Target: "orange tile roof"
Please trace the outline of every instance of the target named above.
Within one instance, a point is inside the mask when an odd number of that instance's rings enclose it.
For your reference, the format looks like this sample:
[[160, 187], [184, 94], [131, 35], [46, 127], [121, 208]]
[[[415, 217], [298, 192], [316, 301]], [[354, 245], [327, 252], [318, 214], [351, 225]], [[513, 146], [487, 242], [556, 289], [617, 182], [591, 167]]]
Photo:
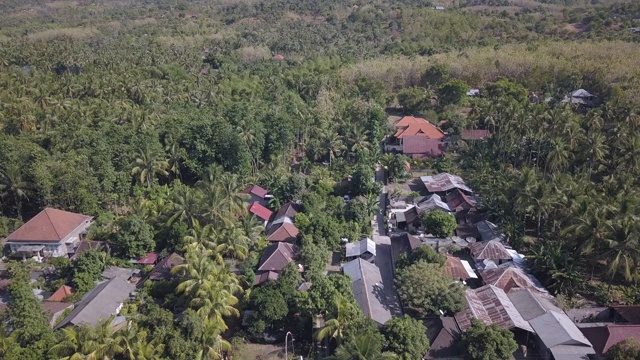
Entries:
[[411, 116], [406, 116], [401, 119], [395, 124], [395, 127], [400, 128], [405, 128], [412, 124], [416, 124], [424, 122], [428, 122], [428, 121], [422, 118], [418, 118]]
[[73, 294], [73, 290], [70, 286], [64, 285], [63, 285], [46, 300], [48, 301], [57, 302], [61, 302], [63, 301], [69, 296]]
[[399, 129], [394, 136], [397, 138], [402, 138], [408, 135], [424, 135], [431, 139], [441, 139], [445, 137], [443, 133], [431, 123], [424, 121], [426, 122], [414, 123], [410, 124], [406, 129]]
[[7, 237], [6, 241], [15, 242], [44, 241], [59, 242], [67, 236], [74, 230], [84, 223], [93, 219], [89, 216], [51, 208], [46, 208], [39, 213]]

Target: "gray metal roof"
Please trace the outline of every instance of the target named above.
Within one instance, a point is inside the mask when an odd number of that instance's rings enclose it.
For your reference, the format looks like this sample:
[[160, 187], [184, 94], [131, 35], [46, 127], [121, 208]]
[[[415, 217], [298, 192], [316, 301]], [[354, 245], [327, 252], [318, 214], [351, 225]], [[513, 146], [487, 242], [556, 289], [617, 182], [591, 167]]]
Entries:
[[591, 347], [590, 343], [578, 328], [565, 313], [551, 310], [542, 315], [530, 320], [529, 322], [547, 348], [550, 349], [558, 345], [574, 345]]
[[555, 359], [564, 360], [588, 360], [592, 358], [587, 355], [595, 354], [595, 350], [589, 346], [583, 346], [561, 345], [557, 345], [550, 349], [552, 354]]
[[115, 278], [100, 283], [88, 293], [84, 297], [76, 306], [74, 310], [61, 322], [55, 327], [58, 329], [71, 324], [76, 325], [87, 324], [93, 326], [97, 325], [99, 319], [106, 319], [113, 315], [117, 315], [119, 308], [129, 297], [136, 287], [120, 277], [113, 277]]
[[377, 266], [359, 258], [342, 265], [342, 269], [344, 273], [352, 278], [352, 282], [351, 289], [358, 304], [364, 314], [380, 325], [384, 324], [392, 318], [391, 313], [387, 305], [382, 303], [380, 294], [383, 289], [381, 273]]
[[475, 224], [480, 235], [482, 241], [498, 240], [501, 241], [505, 239], [498, 231], [498, 226], [488, 221], [484, 220]]
[[553, 311], [562, 312], [559, 308], [554, 305], [546, 298], [528, 289], [527, 290], [515, 291], [507, 295], [523, 318], [528, 321], [537, 317], [543, 315], [549, 311]]
[[443, 202], [440, 196], [436, 194], [433, 194], [425, 200], [421, 202], [417, 205], [419, 209], [423, 211], [428, 209], [433, 210], [437, 209], [442, 210], [446, 212], [451, 212], [453, 211], [447, 203]]
[[359, 241], [346, 244], [346, 257], [356, 257], [368, 252], [375, 256], [376, 254], [376, 245], [374, 241], [370, 238], [366, 238]]

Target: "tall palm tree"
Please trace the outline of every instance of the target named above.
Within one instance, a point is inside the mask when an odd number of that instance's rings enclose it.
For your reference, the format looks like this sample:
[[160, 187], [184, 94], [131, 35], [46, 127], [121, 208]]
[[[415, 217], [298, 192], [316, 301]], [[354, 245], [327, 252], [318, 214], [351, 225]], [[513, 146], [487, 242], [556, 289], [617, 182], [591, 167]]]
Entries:
[[214, 321], [204, 319], [204, 328], [203, 334], [199, 341], [200, 349], [196, 355], [196, 360], [222, 360], [225, 353], [231, 351], [232, 346], [229, 342], [222, 338], [221, 333], [224, 329], [220, 328], [218, 324]]
[[123, 350], [122, 354], [128, 359], [133, 360], [156, 360], [162, 358], [161, 355], [164, 349], [164, 344], [159, 344], [156, 338], [149, 341], [149, 336], [147, 332], [138, 328], [134, 323], [130, 322], [126, 328], [120, 332], [119, 338], [122, 344]]
[[342, 153], [342, 151], [346, 149], [346, 147], [338, 134], [334, 132], [326, 132], [322, 140], [323, 145], [327, 152], [329, 160], [329, 166], [331, 166], [332, 161], [338, 156]]
[[22, 220], [22, 200], [27, 198], [26, 191], [27, 193], [28, 183], [23, 178], [20, 168], [17, 163], [9, 163], [5, 169], [0, 170], [0, 191], [2, 196], [12, 198], [16, 209], [16, 213], [19, 219]]
[[376, 338], [371, 334], [358, 334], [352, 342], [341, 345], [336, 349], [335, 355], [328, 358], [332, 360], [389, 360], [398, 359], [397, 355], [390, 353], [382, 353], [380, 349], [382, 346]]
[[369, 132], [358, 125], [355, 124], [349, 128], [346, 137], [347, 141], [349, 144], [349, 149], [352, 154], [355, 154], [359, 152], [368, 152], [371, 148], [372, 145], [368, 138]]
[[200, 201], [199, 192], [186, 186], [181, 186], [174, 189], [173, 197], [171, 201], [172, 205], [171, 215], [167, 222], [170, 225], [177, 221], [184, 221], [191, 229], [197, 220], [199, 211]]
[[638, 272], [640, 265], [640, 230], [636, 220], [630, 216], [625, 218], [613, 221], [608, 224], [604, 241], [606, 245], [607, 249], [602, 255], [607, 261], [607, 274], [613, 278], [616, 274], [620, 273], [627, 281], [637, 282], [640, 276]]
[[351, 307], [353, 306], [349, 300], [342, 296], [338, 296], [334, 299], [337, 311], [335, 318], [326, 321], [325, 326], [316, 333], [315, 336], [317, 340], [322, 340], [328, 337], [335, 339], [338, 344], [340, 344], [344, 335], [344, 332], [348, 324], [348, 320], [347, 316]]
[[151, 187], [154, 183], [157, 175], [166, 176], [168, 175], [167, 169], [169, 168], [169, 164], [166, 159], [163, 158], [161, 153], [153, 150], [148, 147], [146, 147], [140, 151], [134, 163], [134, 166], [131, 172], [133, 176], [138, 175], [139, 182], [147, 187]]

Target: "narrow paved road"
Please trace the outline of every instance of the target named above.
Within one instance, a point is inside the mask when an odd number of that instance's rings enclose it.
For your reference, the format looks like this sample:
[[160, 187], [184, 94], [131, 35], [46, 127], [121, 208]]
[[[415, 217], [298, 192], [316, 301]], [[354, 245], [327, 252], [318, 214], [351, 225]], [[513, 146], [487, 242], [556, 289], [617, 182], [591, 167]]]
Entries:
[[[384, 226], [384, 218], [387, 187], [384, 185], [379, 198], [380, 207], [372, 221], [373, 235], [373, 239], [376, 244], [376, 258], [375, 263], [380, 270], [383, 283], [383, 287], [386, 298], [385, 304], [390, 311], [392, 316], [397, 317], [402, 317], [402, 310], [393, 280], [393, 268], [391, 256], [391, 244], [390, 239], [386, 234]], [[383, 183], [384, 175], [383, 170], [379, 169], [376, 172], [376, 181]]]

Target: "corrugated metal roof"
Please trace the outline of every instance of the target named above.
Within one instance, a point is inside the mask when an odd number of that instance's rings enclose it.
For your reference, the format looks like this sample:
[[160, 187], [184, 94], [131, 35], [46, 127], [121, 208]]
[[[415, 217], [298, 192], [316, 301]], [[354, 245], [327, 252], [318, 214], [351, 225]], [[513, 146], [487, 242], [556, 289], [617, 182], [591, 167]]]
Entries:
[[375, 256], [376, 254], [376, 245], [374, 241], [370, 238], [366, 238], [359, 241], [346, 244], [346, 257], [356, 257], [360, 256], [365, 253], [368, 252]]
[[498, 231], [498, 226], [486, 220], [484, 220], [475, 224], [480, 235], [482, 241], [498, 240], [502, 241], [504, 238]]
[[480, 271], [480, 274], [485, 284], [492, 285], [502, 289], [508, 294], [513, 289], [529, 289], [543, 292], [547, 291], [541, 286], [537, 280], [535, 282], [531, 277], [533, 276], [527, 274], [520, 268], [513, 266], [509, 266], [505, 267], [500, 267], [496, 269], [485, 269]]
[[527, 290], [513, 291], [507, 295], [523, 318], [528, 321], [544, 314], [549, 311], [556, 311], [560, 312], [561, 310], [550, 302], [549, 300], [537, 293]]
[[445, 254], [446, 258], [444, 265], [445, 274], [446, 273], [455, 279], [460, 279], [465, 280], [471, 278], [477, 278], [477, 275], [473, 271], [469, 265], [469, 270], [465, 267], [462, 260], [454, 256], [449, 254]]
[[442, 201], [440, 196], [436, 194], [431, 194], [427, 199], [421, 202], [417, 206], [421, 211], [430, 210], [436, 210], [434, 209], [441, 210], [447, 212], [451, 212], [453, 211], [448, 204]]
[[591, 346], [591, 344], [578, 328], [564, 312], [548, 311], [548, 312], [529, 321], [529, 322], [547, 348], [550, 349], [558, 345], [568, 345]]
[[473, 243], [468, 246], [475, 260], [508, 260], [512, 259], [512, 257], [502, 243], [496, 240], [492, 240], [490, 241], [486, 241]]
[[427, 190], [432, 193], [443, 192], [451, 190], [455, 188], [471, 193], [472, 191], [466, 184], [462, 178], [458, 176], [447, 173], [441, 173], [436, 175], [430, 176], [423, 176], [420, 178]]
[[456, 320], [461, 329], [465, 330], [471, 326], [471, 318], [476, 318], [487, 324], [496, 324], [501, 327], [507, 329], [513, 329], [517, 328], [528, 331], [534, 332], [528, 322], [524, 320], [504, 291], [489, 284], [474, 290], [470, 289], [465, 290], [465, 295], [467, 302], [465, 309], [455, 315]]

